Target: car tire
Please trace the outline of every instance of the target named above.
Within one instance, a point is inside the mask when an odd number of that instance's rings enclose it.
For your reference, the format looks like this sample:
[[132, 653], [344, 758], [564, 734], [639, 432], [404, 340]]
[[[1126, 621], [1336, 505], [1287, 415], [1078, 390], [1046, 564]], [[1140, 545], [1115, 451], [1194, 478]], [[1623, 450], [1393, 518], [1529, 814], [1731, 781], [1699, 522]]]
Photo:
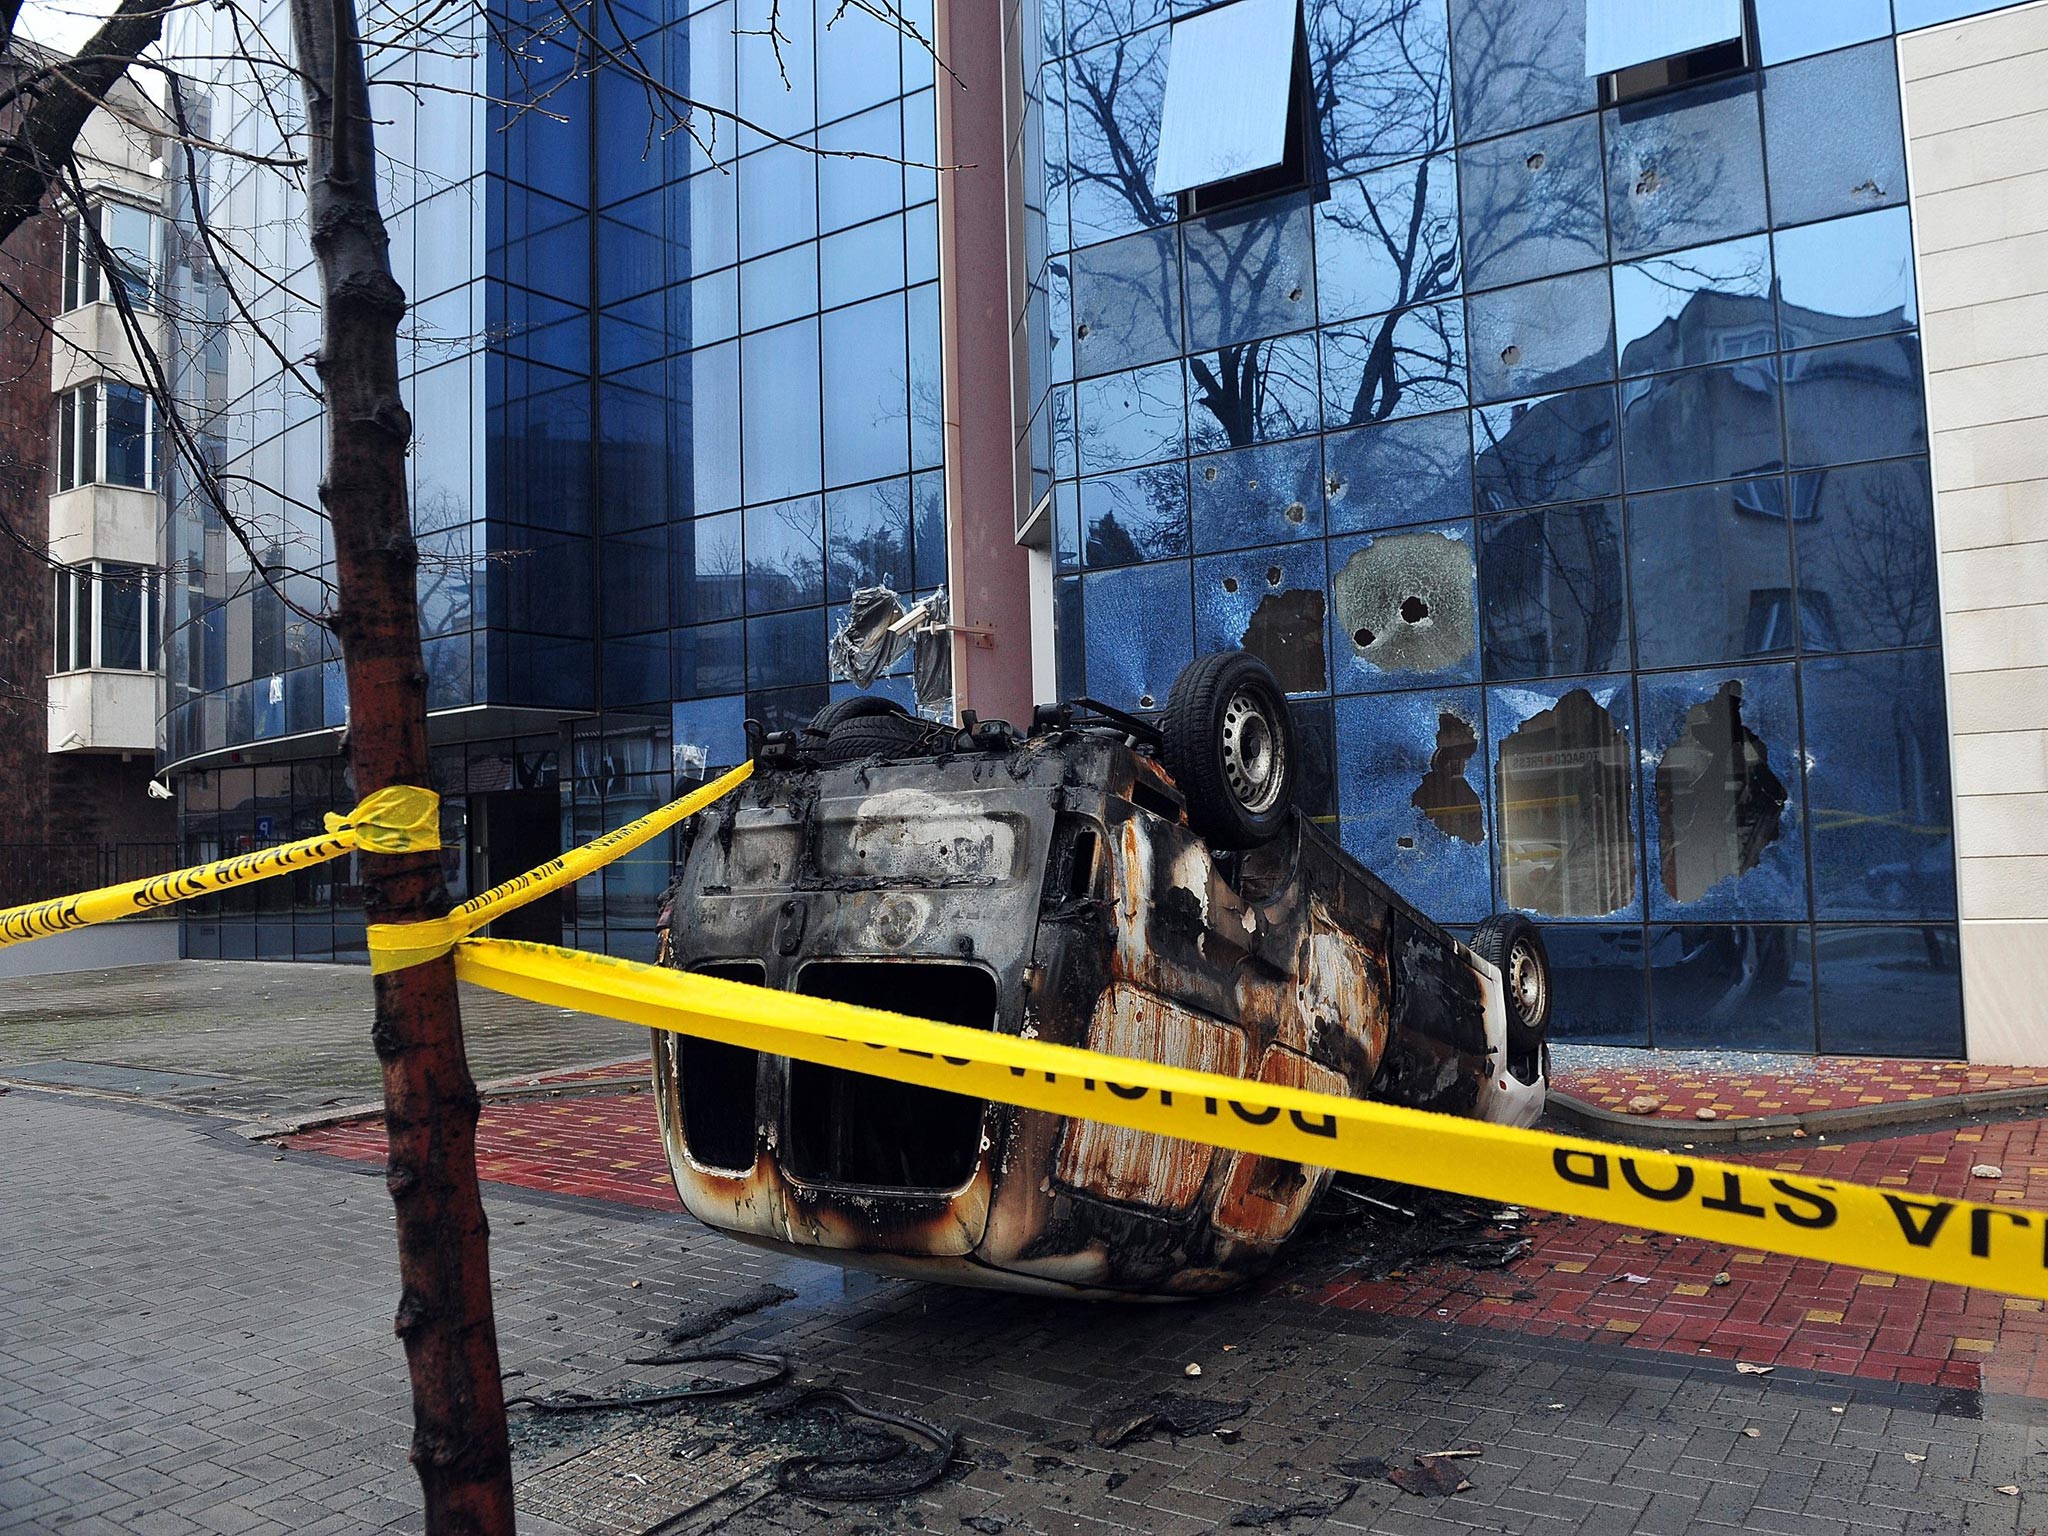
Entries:
[[815, 750], [815, 757], [825, 765], [837, 765], [877, 756], [910, 757], [926, 751], [935, 729], [930, 723], [902, 713], [857, 716], [840, 721]]
[[910, 713], [897, 701], [884, 695], [870, 694], [854, 694], [829, 703], [814, 715], [807, 728], [810, 735], [829, 736], [834, 729], [846, 721], [889, 716], [908, 717]]
[[1508, 1069], [1520, 1080], [1532, 1083], [1547, 1072], [1547, 1032], [1552, 1009], [1552, 972], [1539, 930], [1527, 917], [1506, 912], [1489, 917], [1476, 928], [1471, 949], [1494, 966], [1503, 979]]
[[1176, 678], [1160, 722], [1164, 762], [1184, 795], [1190, 823], [1213, 847], [1247, 849], [1269, 840], [1286, 826], [1293, 803], [1299, 755], [1285, 694], [1264, 661], [1244, 651], [1224, 651], [1196, 659]]

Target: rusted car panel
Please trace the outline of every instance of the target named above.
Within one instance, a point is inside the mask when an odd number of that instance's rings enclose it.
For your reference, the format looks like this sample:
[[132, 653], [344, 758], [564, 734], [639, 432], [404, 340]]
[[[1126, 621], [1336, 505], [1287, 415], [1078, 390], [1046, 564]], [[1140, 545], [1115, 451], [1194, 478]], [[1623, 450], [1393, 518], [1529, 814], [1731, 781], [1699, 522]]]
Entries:
[[[1512, 1121], [1534, 1118], [1543, 1090], [1504, 1071], [1502, 988], [1494, 969], [1420, 916], [1298, 814], [1266, 845], [1217, 855], [1187, 823], [1178, 790], [1157, 761], [1114, 730], [1068, 728], [930, 756], [824, 765], [796, 756], [766, 767], [694, 828], [671, 899], [670, 963], [939, 1020], [1304, 1088]], [[656, 1040], [656, 1082], [664, 1141], [681, 1200], [698, 1218], [741, 1239], [884, 1270], [980, 1284], [1112, 1294], [1187, 1295], [1227, 1288], [1257, 1272], [1297, 1226], [1329, 1175], [1278, 1161], [926, 1090], [671, 1035]]]

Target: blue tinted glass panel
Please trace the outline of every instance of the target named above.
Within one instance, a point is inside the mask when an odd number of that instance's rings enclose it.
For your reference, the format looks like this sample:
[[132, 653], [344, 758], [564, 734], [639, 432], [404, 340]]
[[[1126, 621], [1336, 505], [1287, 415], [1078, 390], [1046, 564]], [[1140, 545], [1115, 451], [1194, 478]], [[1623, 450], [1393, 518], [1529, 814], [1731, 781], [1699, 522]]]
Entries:
[[743, 517], [746, 607], [753, 612], [821, 603], [824, 598], [824, 566], [820, 500], [814, 496], [747, 509]]
[[671, 477], [671, 486], [686, 497], [681, 512], [713, 512], [736, 506], [741, 500], [739, 481], [740, 458], [738, 344], [730, 342], [685, 355], [671, 363], [671, 448], [688, 457]]
[[1651, 1005], [1655, 1047], [1661, 1050], [1813, 1051], [1815, 1040], [1813, 968], [1808, 930], [1803, 927], [1699, 925], [1649, 928]]
[[1778, 232], [1774, 238], [1780, 287], [1780, 324], [1787, 349], [1909, 329], [1918, 322], [1910, 222], [1907, 208], [1898, 207]]
[[1172, 683], [1193, 656], [1190, 567], [1187, 561], [1171, 561], [1091, 574], [1082, 578], [1087, 660], [1086, 693], [1118, 707], [1150, 709], [1164, 705]]
[[1772, 220], [1781, 227], [1904, 201], [1906, 194], [1906, 171], [1900, 116], [1897, 67], [1893, 43], [1887, 40], [1770, 69], [1764, 76], [1765, 116], [1769, 146]]
[[744, 625], [737, 620], [727, 623], [697, 626], [671, 632], [671, 649], [675, 696], [684, 699], [737, 691], [745, 685]]
[[1470, 435], [1463, 411], [1393, 421], [1328, 437], [1324, 442], [1329, 530], [1334, 534], [1467, 517], [1472, 510], [1472, 464]]
[[1352, 326], [1324, 330], [1320, 334], [1324, 427], [1325, 431], [1464, 406], [1468, 402], [1463, 306], [1454, 302], [1400, 311]]
[[1633, 0], [1587, 0], [1587, 73], [1610, 75], [1643, 64], [1672, 59], [1739, 38], [1743, 32], [1744, 0], [1666, 0], [1645, 6]]
[[1068, 127], [1068, 171], [1073, 241], [1078, 247], [1174, 221], [1176, 202], [1153, 193], [1152, 180], [1165, 79], [1167, 27], [1155, 28], [1076, 55], [1065, 65], [1070, 75]]
[[821, 478], [818, 322], [810, 320], [747, 336], [742, 341], [742, 392], [743, 482], [748, 500], [769, 500], [817, 488]]
[[905, 477], [829, 493], [825, 505], [827, 544], [827, 596], [833, 602], [845, 602], [857, 588], [883, 584], [904, 593], [912, 586], [911, 537], [911, 482]]
[[1187, 359], [1188, 418], [1191, 447], [1199, 451], [1238, 447], [1315, 431], [1318, 421], [1317, 354], [1314, 336], [1306, 333], [1267, 341], [1241, 343]]
[[1428, 154], [1448, 147], [1451, 141], [1451, 93], [1447, 17], [1443, 0], [1317, 0], [1307, 8], [1311, 77], [1326, 166], [1333, 176], [1347, 175], [1381, 164]]
[[1314, 205], [1317, 310], [1325, 322], [1341, 321], [1446, 297], [1456, 292], [1460, 283], [1457, 183], [1453, 160], [1439, 155], [1333, 184], [1329, 197]]
[[747, 757], [744, 729], [745, 708], [743, 696], [729, 696], [678, 702], [673, 706], [671, 740], [676, 765], [682, 778], [693, 779], [708, 777], [722, 769], [735, 766]]
[[735, 262], [738, 252], [737, 176], [729, 169], [712, 169], [693, 175], [687, 183], [687, 195], [670, 198], [672, 247], [687, 253], [690, 269], [703, 273]]
[[1082, 374], [1110, 373], [1171, 357], [1181, 351], [1181, 295], [1177, 229], [1144, 232], [1079, 252], [1072, 258], [1074, 346], [1075, 367]]
[[814, 312], [819, 308], [818, 246], [808, 242], [773, 255], [745, 262], [738, 270], [742, 323], [747, 330], [765, 329]]
[[1075, 390], [1070, 386], [1060, 386], [1051, 391], [1052, 467], [1055, 478], [1071, 478], [1079, 472], [1074, 428]]
[[1189, 468], [1194, 549], [1201, 553], [1317, 536], [1323, 527], [1322, 444], [1313, 437], [1292, 442], [1244, 449], [1194, 460]]
[[1418, 691], [1336, 701], [1339, 833], [1347, 851], [1435, 921], [1450, 923], [1474, 922], [1492, 911], [1491, 859], [1479, 689]]
[[1061, 699], [1072, 699], [1087, 693], [1086, 643], [1088, 638], [1083, 619], [1081, 577], [1065, 576], [1056, 581], [1054, 591], [1056, 671], [1058, 695]]
[[1591, 271], [1469, 297], [1467, 304], [1473, 394], [1477, 400], [1497, 400], [1550, 392], [1613, 377], [1614, 367], [1612, 305], [1609, 278], [1601, 271]]
[[1762, 63], [1775, 64], [1885, 36], [1892, 30], [1890, 0], [1756, 0], [1756, 14]]
[[[819, 230], [827, 232], [863, 223], [901, 208], [904, 204], [901, 138], [902, 119], [898, 103], [894, 102], [822, 131], [818, 136], [821, 153], [817, 158]], [[850, 10], [845, 14], [854, 21], [864, 20], [861, 13]], [[752, 188], [743, 192], [743, 204], [752, 200]]]
[[937, 284], [928, 284], [910, 291], [906, 297], [909, 350], [909, 393], [912, 469], [938, 468], [942, 460], [944, 428], [941, 371], [942, 346]]
[[770, 688], [803, 683], [823, 683], [827, 671], [825, 609], [813, 609], [746, 619], [748, 688]]
[[1519, 282], [1599, 264], [1607, 258], [1599, 120], [1589, 115], [1460, 150], [1468, 286], [1476, 289]]
[[846, 484], [908, 471], [909, 411], [904, 301], [901, 295], [893, 295], [829, 313], [823, 317], [823, 444], [826, 484]]
[[1621, 401], [1625, 484], [1632, 490], [1649, 490], [1771, 472], [1783, 467], [1776, 361], [1767, 358], [1663, 375], [1622, 384]]
[[1081, 549], [1085, 563], [1093, 567], [1129, 564], [1187, 554], [1188, 548], [1188, 496], [1185, 464], [1177, 462], [1080, 482]]
[[1081, 381], [1074, 386], [1075, 420], [1081, 469], [1087, 473], [1105, 472], [1183, 455], [1186, 442], [1181, 364], [1171, 362], [1124, 373]]
[[1793, 494], [1802, 515], [1794, 524], [1801, 593], [1802, 643], [1808, 651], [1883, 649], [1936, 644], [1939, 639], [1939, 606], [1936, 582], [1936, 552], [1927, 461], [1908, 460], [1832, 469], [1794, 478]]
[[1338, 693], [1376, 691], [1427, 683], [1478, 680], [1477, 601], [1471, 522], [1378, 533], [1330, 541], [1330, 592], [1333, 611], [1332, 688]]
[[1637, 664], [1644, 668], [1689, 665], [1789, 653], [1795, 643], [1784, 483], [1768, 478], [1631, 499], [1628, 510]]
[[1950, 826], [1948, 749], [1940, 654], [1932, 651], [1819, 659], [1804, 664], [1808, 798], [1816, 917], [1823, 919], [1939, 920], [1954, 917], [1954, 845]]
[[737, 168], [740, 190], [739, 248], [742, 257], [765, 253], [817, 234], [817, 157], [805, 148], [792, 144], [769, 148], [743, 158]]
[[820, 7], [817, 40], [817, 119], [827, 123], [896, 96], [902, 84], [902, 33], [894, 21], [849, 7]]
[[1763, 148], [1754, 76], [1745, 77], [1614, 109], [1605, 114], [1607, 145], [1607, 196], [1615, 257], [1622, 258], [1710, 242], [1764, 228], [1766, 221]]
[[1628, 376], [1761, 354], [1776, 350], [1777, 336], [1772, 300], [1772, 265], [1769, 239], [1761, 235], [1645, 260], [1613, 269], [1614, 304], [1621, 374]]
[[[737, 88], [739, 114], [766, 132], [793, 139], [809, 130], [815, 121], [815, 57], [813, 0], [791, 0], [776, 7], [779, 37], [771, 38], [764, 20], [749, 20], [743, 9], [736, 26], [738, 51]], [[740, 134], [747, 147], [761, 142], [761, 134], [743, 129]]]
[[1954, 928], [1917, 925], [1876, 927], [1819, 927], [1816, 931], [1819, 978], [1819, 1049], [1828, 1053], [1910, 1057], [1959, 1058], [1964, 1049], [1958, 942]]
[[1320, 543], [1303, 543], [1213, 556], [1194, 562], [1195, 653], [1242, 648], [1263, 659], [1290, 694], [1319, 693], [1327, 689], [1326, 643], [1328, 594], [1324, 553]]
[[[668, 637], [663, 634], [628, 638], [607, 638], [602, 649], [604, 698], [621, 706], [642, 705], [666, 700], [669, 680], [669, 658]], [[458, 658], [465, 671], [468, 658], [466, 643]], [[430, 669], [430, 699], [433, 691]]]
[[1635, 807], [1632, 691], [1624, 678], [1487, 690], [1487, 732], [1491, 745], [1498, 887], [1502, 904], [1541, 916], [1576, 918], [1635, 917], [1641, 911]]
[[1060, 32], [1048, 26], [1047, 36], [1051, 52], [1079, 51], [1119, 38], [1169, 19], [1170, 10], [1167, 0], [1076, 0], [1066, 18], [1065, 44], [1059, 44]]
[[1642, 789], [1651, 917], [1678, 920], [1802, 921], [1808, 916], [1805, 846], [1799, 804], [1799, 715], [1792, 665], [1785, 663], [1730, 671], [1644, 674], [1639, 681], [1639, 727], [1644, 760]]
[[1451, 6], [1456, 66], [1456, 104], [1461, 133], [1469, 139], [1588, 111], [1597, 106], [1597, 84], [1585, 71], [1585, 0], [1454, 0]]
[[1527, 678], [1595, 672], [1629, 665], [1626, 561], [1619, 504], [1602, 502], [1488, 518], [1481, 522], [1481, 607], [1489, 678]]
[[1055, 482], [1052, 512], [1056, 566], [1061, 573], [1072, 571], [1079, 566], [1081, 557], [1078, 484], [1070, 481]]
[[819, 263], [823, 278], [822, 304], [828, 309], [905, 286], [905, 235], [903, 218], [897, 215], [828, 237], [819, 245]]
[[1923, 453], [1927, 444], [1918, 337], [1912, 334], [1791, 354], [1785, 357], [1785, 406], [1790, 462], [1796, 468]]
[[944, 477], [942, 473], [928, 472], [913, 477], [913, 548], [916, 586], [922, 591], [946, 584], [948, 567]]
[[1604, 386], [1482, 409], [1473, 413], [1474, 479], [1479, 510], [1497, 511], [1614, 494], [1619, 488], [1619, 456], [1615, 393], [1611, 387]]
[[1155, 187], [1162, 192], [1182, 192], [1276, 167], [1285, 156], [1290, 82], [1294, 67], [1297, 0], [1238, 0], [1233, 5], [1209, 7], [1177, 23], [1170, 36], [1168, 82], [1161, 114]]
[[1304, 196], [1209, 216], [1183, 225], [1188, 344], [1191, 349], [1219, 348], [1248, 339], [1304, 329], [1313, 325], [1317, 312], [1315, 265], [1311, 250], [1309, 203]]
[[671, 524], [669, 530], [677, 607], [676, 620], [680, 623], [695, 623], [738, 616], [743, 611], [744, 571], [741, 513], [730, 512], [699, 519], [683, 519]]
[[1554, 1009], [1549, 1036], [1555, 1042], [1612, 1045], [1648, 1045], [1644, 956], [1644, 931], [1641, 927], [1613, 928], [1562, 924], [1544, 926], [1542, 934], [1554, 982]]
[[700, 345], [727, 339], [737, 334], [739, 327], [738, 275], [736, 269], [728, 270], [676, 286], [669, 291], [669, 327], [673, 343], [683, 346]]

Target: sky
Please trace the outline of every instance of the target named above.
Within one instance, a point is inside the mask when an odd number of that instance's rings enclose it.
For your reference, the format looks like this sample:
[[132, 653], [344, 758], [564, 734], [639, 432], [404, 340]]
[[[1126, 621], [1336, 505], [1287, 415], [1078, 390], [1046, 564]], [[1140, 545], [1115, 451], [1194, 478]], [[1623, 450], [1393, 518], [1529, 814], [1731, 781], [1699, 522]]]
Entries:
[[73, 52], [85, 41], [112, 7], [94, 4], [92, 0], [26, 0], [17, 23], [17, 32], [33, 41], [64, 52]]

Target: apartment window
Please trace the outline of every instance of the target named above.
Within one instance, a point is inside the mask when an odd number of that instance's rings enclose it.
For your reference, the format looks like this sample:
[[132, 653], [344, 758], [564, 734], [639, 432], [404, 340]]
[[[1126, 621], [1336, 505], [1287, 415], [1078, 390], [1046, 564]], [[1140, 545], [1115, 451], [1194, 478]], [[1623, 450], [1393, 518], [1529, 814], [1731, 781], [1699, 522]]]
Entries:
[[98, 382], [65, 393], [58, 398], [56, 486], [59, 491], [96, 483], [155, 489], [155, 429], [153, 400], [140, 389], [113, 382]]
[[1617, 105], [1687, 85], [1713, 79], [1748, 68], [1755, 55], [1748, 0], [1587, 0], [1586, 35], [1586, 73], [1599, 80], [1602, 105]]
[[90, 668], [153, 671], [157, 632], [158, 573], [152, 568], [116, 562], [96, 561], [55, 570], [53, 611], [55, 619], [54, 671], [61, 672]]
[[1183, 218], [1299, 188], [1320, 178], [1320, 157], [1309, 109], [1308, 66], [1298, 0], [1230, 0], [1172, 23], [1154, 183], [1157, 193], [1178, 195]]
[[[156, 264], [157, 220], [153, 214], [127, 204], [109, 202], [95, 205], [82, 214], [72, 214], [65, 226], [63, 309], [70, 310], [111, 297], [115, 283], [125, 290], [132, 305], [145, 306], [151, 301]], [[100, 259], [91, 236], [95, 229], [106, 248], [106, 260]]]

